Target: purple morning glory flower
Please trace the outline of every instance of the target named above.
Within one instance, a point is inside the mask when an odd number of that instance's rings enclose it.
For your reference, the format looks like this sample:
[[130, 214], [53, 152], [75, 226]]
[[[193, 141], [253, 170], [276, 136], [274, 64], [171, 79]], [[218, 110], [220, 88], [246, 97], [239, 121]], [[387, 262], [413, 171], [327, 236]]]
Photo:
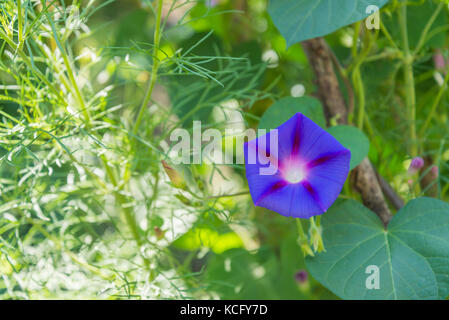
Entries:
[[244, 144], [246, 175], [251, 196], [255, 205], [269, 209], [287, 217], [308, 218], [315, 215], [323, 214], [337, 198], [349, 173], [351, 155], [349, 150], [344, 147], [331, 135], [301, 113], [297, 113], [290, 119], [276, 129]]

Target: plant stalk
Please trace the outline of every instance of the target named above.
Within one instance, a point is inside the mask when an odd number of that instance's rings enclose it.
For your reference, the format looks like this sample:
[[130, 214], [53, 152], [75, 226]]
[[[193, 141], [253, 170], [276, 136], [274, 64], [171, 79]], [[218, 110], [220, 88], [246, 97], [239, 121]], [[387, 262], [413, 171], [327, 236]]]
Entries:
[[157, 79], [157, 75], [160, 62], [157, 57], [157, 53], [159, 49], [161, 36], [161, 20], [162, 12], [163, 0], [158, 0], [158, 4], [154, 37], [153, 60], [153, 64], [149, 82], [144, 98], [140, 107], [138, 113], [134, 127], [132, 133], [136, 135], [143, 118], [144, 113], [147, 106], [151, 99], [153, 90]]
[[407, 20], [407, 4], [403, 2], [399, 11], [399, 20], [404, 54], [403, 63], [403, 67], [405, 87], [405, 97], [409, 127], [410, 140], [411, 142], [409, 150], [411, 156], [414, 157], [418, 155], [417, 145], [416, 122], [416, 96], [414, 82], [413, 64], [414, 58], [410, 50], [408, 37]]

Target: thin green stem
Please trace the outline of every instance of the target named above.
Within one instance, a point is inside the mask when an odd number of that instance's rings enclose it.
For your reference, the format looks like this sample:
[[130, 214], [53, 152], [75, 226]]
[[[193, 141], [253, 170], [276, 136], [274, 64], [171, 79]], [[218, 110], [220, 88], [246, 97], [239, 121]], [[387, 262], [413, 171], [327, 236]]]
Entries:
[[313, 229], [317, 229], [318, 227], [318, 225], [316, 223], [315, 217], [312, 217], [309, 219], [310, 223], [310, 227], [311, 231]]
[[[143, 240], [140, 234], [138, 225], [133, 212], [130, 208], [126, 197], [121, 193], [119, 184], [115, 176], [114, 172], [109, 165], [108, 161], [104, 155], [101, 155], [100, 160], [101, 158], [102, 163], [105, 168], [107, 175], [114, 187], [114, 196], [121, 208], [128, 226], [134, 239], [139, 247], [143, 244]], [[148, 270], [150, 270], [150, 262], [147, 258], [142, 255], [143, 260], [145, 265]]]
[[1, 29], [0, 30], [0, 37], [20, 56], [22, 60], [36, 75], [41, 81], [45, 83], [45, 84], [57, 97], [60, 101], [61, 102], [66, 106], [67, 104], [63, 98], [60, 93], [56, 88], [46, 77], [39, 69], [35, 68], [33, 64], [25, 53], [15, 43], [15, 42], [10, 39], [7, 35], [3, 33]]
[[316, 220], [315, 223], [318, 228], [321, 226], [321, 215], [317, 215], [319, 216], [316, 216]]
[[297, 220], [296, 218], [296, 222], [299, 236], [301, 240], [306, 240], [307, 242], [307, 237], [304, 231], [304, 229], [302, 224], [301, 219], [298, 218]]
[[366, 58], [365, 61], [366, 62], [373, 62], [378, 60], [389, 59], [394, 60], [392, 59], [397, 59], [401, 58], [401, 51], [392, 49], [394, 50], [392, 51], [386, 51], [378, 54], [372, 55]]
[[448, 70], [443, 83], [438, 92], [436, 99], [435, 99], [433, 104], [424, 124], [421, 128], [420, 133], [419, 131], [419, 136], [422, 137], [424, 136], [427, 129], [431, 122], [431, 121], [435, 114], [437, 108], [440, 102], [443, 95], [446, 91], [446, 88], [449, 81], [449, 70]]
[[[373, 40], [370, 33], [366, 33], [364, 39], [364, 46], [362, 51], [359, 55], [357, 52], [357, 45], [358, 37], [354, 37], [354, 41], [352, 49], [352, 55], [354, 60], [352, 76], [352, 80], [357, 97], [358, 109], [358, 114], [357, 125], [359, 129], [363, 129], [365, 114], [365, 107], [366, 103], [365, 90], [360, 69], [362, 65], [366, 59], [372, 48], [373, 43], [376, 39], [378, 35], [378, 32]], [[356, 24], [356, 29], [357, 35], [359, 32], [360, 24]]]
[[237, 196], [248, 195], [249, 193], [249, 191], [243, 191], [241, 192], [240, 192], [232, 194], [226, 194], [222, 195], [212, 196], [207, 197], [207, 199], [215, 199], [227, 197], [232, 197]]
[[120, 192], [119, 188], [119, 184], [117, 180], [114, 172], [110, 166], [105, 156], [101, 154], [101, 159], [105, 168], [108, 177], [114, 187], [114, 195], [122, 209], [125, 217], [126, 222], [128, 225], [132, 234], [138, 245], [142, 245], [142, 241], [137, 223], [132, 211], [129, 208], [128, 202], [125, 196]]
[[[34, 221], [34, 219], [29, 218], [25, 217], [26, 221], [31, 224], [35, 228], [44, 236], [54, 244], [57, 249], [62, 251], [70, 257], [72, 261], [91, 272], [104, 279], [105, 280], [112, 281], [116, 278], [114, 276], [104, 274], [100, 269], [96, 267], [91, 265], [85, 261], [81, 259], [75, 254], [69, 250], [65, 249], [63, 245], [59, 239], [53, 236], [39, 224]], [[25, 216], [23, 215], [21, 212], [22, 216]]]
[[357, 56], [357, 48], [360, 31], [360, 28], [361, 22], [356, 22], [354, 28], [353, 40], [351, 51], [353, 59], [355, 59]]
[[366, 106], [365, 97], [365, 92], [363, 82], [361, 77], [360, 68], [361, 67], [357, 67], [354, 71], [352, 77], [353, 82], [357, 93], [358, 103], [358, 114], [357, 125], [360, 130], [363, 130], [364, 121], [365, 113], [365, 104]]
[[78, 100], [79, 106], [82, 112], [84, 117], [87, 124], [90, 125], [90, 116], [85, 104], [84, 99], [78, 86], [75, 77], [72, 67], [67, 54], [59, 39], [57, 31], [52, 19], [51, 19], [47, 13], [47, 18], [52, 28], [55, 41], [56, 41], [57, 45], [61, 52], [61, 55], [63, 59], [66, 70], [73, 88], [75, 91], [76, 96]]
[[[131, 209], [129, 208], [127, 199], [120, 191], [120, 186], [112, 169], [104, 153], [100, 158], [105, 169], [106, 173], [114, 188], [114, 195], [120, 206], [124, 214], [126, 222], [138, 246], [142, 245], [143, 241], [140, 235], [137, 222]], [[75, 76], [67, 55], [60, 41], [55, 27], [52, 20], [48, 17], [53, 30], [54, 37], [61, 52], [67, 71], [70, 80], [77, 97], [81, 109], [88, 129], [91, 127], [90, 116], [85, 104], [82, 94], [76, 82]], [[144, 256], [143, 258], [146, 266], [149, 267], [149, 262]]]
[[[100, 158], [106, 171], [108, 177], [114, 187], [114, 194], [122, 209], [124, 213], [126, 221], [130, 229], [132, 234], [138, 245], [142, 245], [142, 241], [138, 230], [138, 226], [133, 214], [127, 205], [126, 197], [118, 191], [119, 185], [116, 178], [114, 173], [109, 164], [108, 161], [103, 154]], [[76, 93], [79, 104], [84, 116], [86, 123], [87, 128], [90, 128], [90, 116], [86, 108], [83, 96], [76, 82], [74, 74], [72, 69], [67, 55], [64, 49], [60, 43], [59, 38], [55, 29], [52, 21], [48, 18], [51, 24], [52, 24], [54, 36], [60, 50], [66, 67], [69, 78]]]
[[384, 35], [389, 41], [394, 48], [398, 51], [400, 51], [400, 50], [393, 39], [386, 27], [382, 21], [381, 19], [380, 24], [380, 26], [381, 30]]
[[162, 12], [163, 0], [158, 0], [158, 4], [154, 37], [153, 60], [153, 64], [149, 82], [144, 98], [140, 107], [138, 113], [134, 127], [132, 132], [135, 136], [138, 131], [140, 125], [146, 108], [151, 99], [153, 90], [157, 79], [157, 74], [160, 63], [159, 59], [157, 58], [157, 54], [159, 49], [161, 36], [161, 20]]
[[22, 47], [23, 43], [23, 27], [21, 3], [23, 1], [19, 0], [17, 1], [18, 17], [18, 47], [19, 49]]
[[402, 43], [404, 54], [403, 61], [403, 65], [405, 88], [405, 96], [407, 111], [409, 126], [409, 131], [411, 144], [409, 150], [411, 156], [414, 157], [418, 155], [417, 145], [416, 122], [416, 96], [414, 82], [413, 64], [414, 58], [410, 51], [408, 36], [407, 21], [407, 5], [404, 1], [401, 5], [399, 12], [399, 21], [401, 33]]
[[446, 194], [449, 189], [449, 184], [446, 184], [444, 188], [442, 189], [441, 194], [441, 198], [445, 198], [445, 196]]
[[[135, 146], [136, 139], [135, 138], [137, 134], [145, 113], [146, 108], [151, 99], [154, 87], [157, 81], [158, 69], [160, 65], [160, 60], [156, 57], [160, 47], [161, 31], [162, 33], [161, 23], [163, 0], [158, 0], [158, 6], [156, 16], [156, 24], [154, 34], [153, 60], [153, 64], [147, 89], [144, 96], [143, 100], [140, 106], [136, 120], [132, 132], [132, 136], [131, 149], [133, 150]], [[124, 182], [128, 181], [131, 176], [131, 166], [129, 162], [125, 168], [123, 176]]]
[[[0, 21], [7, 35], [7, 36], [12, 38], [14, 36], [11, 33], [11, 28], [9, 28], [9, 22], [7, 20], [7, 15], [4, 14], [3, 11], [0, 11]], [[1, 32], [1, 27], [0, 30]]]
[[435, 10], [431, 17], [428, 21], [421, 35], [417, 45], [413, 53], [415, 57], [419, 51], [422, 47], [427, 39], [426, 39], [429, 32], [436, 19], [443, 8], [444, 6], [444, 2], [441, 2]]

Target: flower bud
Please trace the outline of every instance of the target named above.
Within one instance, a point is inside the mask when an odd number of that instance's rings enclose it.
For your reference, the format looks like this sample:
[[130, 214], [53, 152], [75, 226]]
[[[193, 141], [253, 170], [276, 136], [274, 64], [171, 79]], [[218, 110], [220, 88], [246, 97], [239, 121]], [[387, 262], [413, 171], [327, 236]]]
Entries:
[[434, 165], [433, 167], [432, 165], [431, 172], [432, 174], [435, 179], [438, 178], [439, 173], [439, 169], [438, 166]]
[[310, 283], [308, 279], [308, 274], [306, 270], [300, 270], [295, 273], [295, 280], [297, 284], [299, 289], [303, 292], [306, 292], [310, 290]]
[[307, 240], [308, 239], [303, 239], [299, 238], [298, 241], [300, 247], [302, 252], [303, 252], [304, 257], [306, 257], [309, 255], [313, 257], [314, 255], [314, 253]]
[[318, 226], [314, 223], [312, 223], [310, 229], [310, 242], [314, 251], [316, 252], [320, 252], [325, 251], [325, 249], [322, 237], [322, 230], [321, 226]]
[[441, 71], [445, 69], [446, 67], [446, 62], [442, 53], [441, 50], [437, 49], [433, 57], [434, 63], [435, 68], [439, 71]]
[[170, 180], [172, 184], [175, 188], [184, 189], [185, 189], [186, 186], [185, 181], [182, 175], [171, 166], [165, 161], [161, 160], [162, 165]]
[[219, 4], [219, 0], [207, 0], [206, 2], [206, 6], [210, 7], [211, 8], [212, 8], [218, 5]]
[[417, 157], [413, 158], [408, 169], [408, 173], [410, 174], [414, 174], [418, 172], [424, 165], [424, 159], [420, 157]]
[[188, 206], [195, 207], [199, 207], [203, 204], [199, 201], [192, 201], [183, 195], [181, 194], [175, 194], [174, 196], [178, 199], [184, 204]]
[[296, 282], [300, 284], [304, 283], [308, 281], [308, 274], [306, 270], [298, 270], [300, 271], [296, 272], [295, 277]]
[[157, 239], [160, 240], [164, 237], [165, 233], [165, 231], [164, 231], [158, 227], [156, 226], [155, 225], [154, 229], [153, 229]]

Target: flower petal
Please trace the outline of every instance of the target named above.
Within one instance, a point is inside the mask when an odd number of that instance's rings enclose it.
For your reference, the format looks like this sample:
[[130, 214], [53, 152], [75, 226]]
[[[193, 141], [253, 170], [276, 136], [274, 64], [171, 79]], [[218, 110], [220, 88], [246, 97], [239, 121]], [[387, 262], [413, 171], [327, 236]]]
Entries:
[[320, 208], [320, 205], [317, 201], [315, 194], [315, 190], [309, 190], [307, 183], [300, 183], [292, 186], [295, 188], [295, 193], [291, 205], [290, 212], [290, 216], [298, 218], [307, 218], [324, 213], [324, 210]]
[[[265, 152], [260, 152], [257, 143], [257, 139], [256, 139], [244, 144], [244, 151], [246, 172], [246, 176], [248, 183], [251, 195], [254, 203], [257, 203], [261, 197], [267, 196], [267, 192], [273, 188], [276, 184], [284, 182], [280, 176], [277, 168], [275, 174], [269, 175], [261, 175], [261, 169], [269, 167], [271, 163], [267, 157], [259, 156]], [[267, 164], [261, 163], [261, 159], [268, 162]]]
[[337, 198], [340, 193], [345, 181], [346, 181], [349, 171], [349, 166], [351, 153], [347, 150], [337, 154], [337, 155], [309, 169], [309, 173], [307, 181], [316, 192], [317, 196], [321, 203], [322, 208], [325, 212]]
[[280, 161], [291, 156], [292, 154], [297, 153], [300, 147], [301, 143], [301, 120], [302, 114], [298, 113], [277, 128], [278, 136], [278, 157]]
[[301, 142], [301, 146], [299, 152], [300, 157], [309, 162], [329, 154], [336, 153], [347, 150], [343, 145], [330, 134], [324, 130], [312, 121], [303, 115], [301, 115], [301, 136], [300, 138]]

